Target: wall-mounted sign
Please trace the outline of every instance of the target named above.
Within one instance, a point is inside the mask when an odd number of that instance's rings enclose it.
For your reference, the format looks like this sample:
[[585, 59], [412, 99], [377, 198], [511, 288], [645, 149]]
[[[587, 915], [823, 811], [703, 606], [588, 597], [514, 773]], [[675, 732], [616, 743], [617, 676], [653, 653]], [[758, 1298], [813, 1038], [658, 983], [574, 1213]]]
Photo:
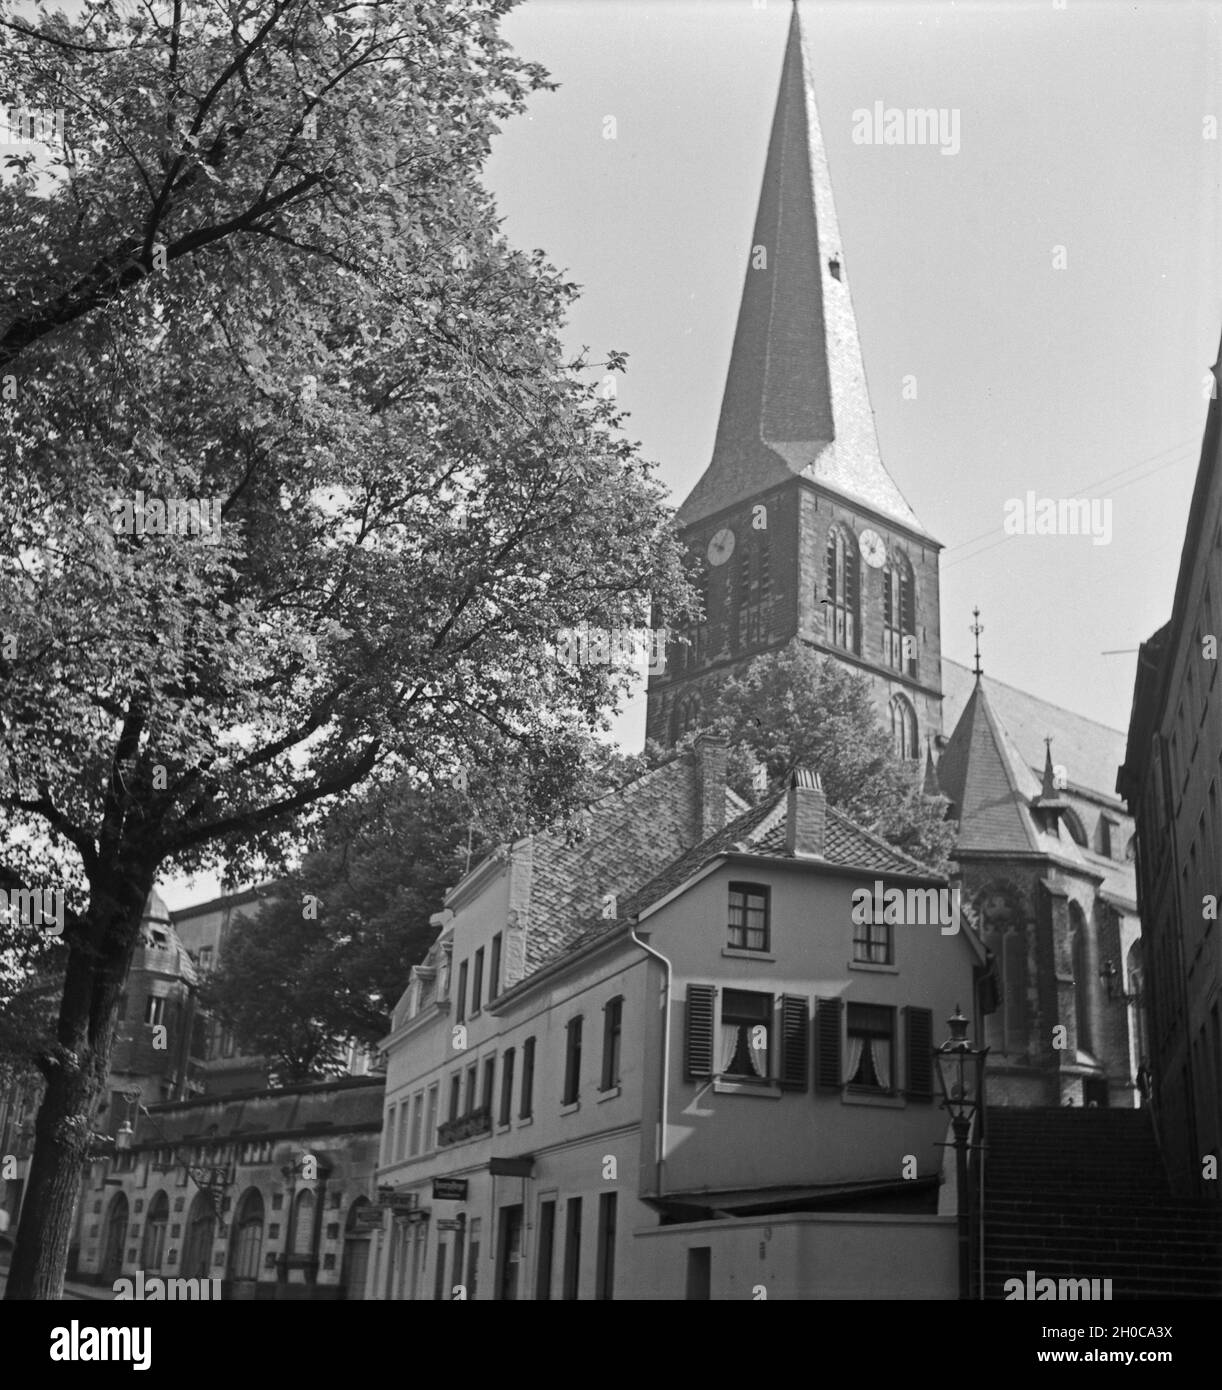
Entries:
[[468, 1180], [452, 1178], [433, 1178], [432, 1183], [432, 1195], [434, 1200], [445, 1200], [466, 1201], [468, 1194]]
[[496, 1176], [507, 1176], [528, 1178], [532, 1176], [534, 1160], [533, 1154], [517, 1158], [493, 1158], [489, 1160], [489, 1174]]

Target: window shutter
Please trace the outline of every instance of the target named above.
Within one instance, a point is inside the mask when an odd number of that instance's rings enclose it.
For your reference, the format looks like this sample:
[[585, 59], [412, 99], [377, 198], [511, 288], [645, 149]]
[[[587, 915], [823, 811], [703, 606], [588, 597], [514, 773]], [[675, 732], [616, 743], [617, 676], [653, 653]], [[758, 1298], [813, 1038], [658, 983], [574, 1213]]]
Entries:
[[781, 1001], [781, 1085], [783, 1089], [806, 1090], [808, 1085], [809, 1033], [809, 1006], [806, 997], [783, 995]]
[[689, 1079], [711, 1078], [714, 1073], [714, 1025], [716, 986], [689, 984], [687, 990], [686, 1025], [686, 1074]]
[[907, 1006], [905, 1010], [905, 1045], [907, 1069], [907, 1082], [906, 1091], [909, 1098], [916, 1100], [932, 1100], [934, 1092], [933, 1059], [933, 1017], [931, 1009]]
[[843, 1003], [840, 998], [821, 998], [816, 1000], [816, 1040], [817, 1050], [816, 1073], [816, 1089], [841, 1089], [841, 1022]]

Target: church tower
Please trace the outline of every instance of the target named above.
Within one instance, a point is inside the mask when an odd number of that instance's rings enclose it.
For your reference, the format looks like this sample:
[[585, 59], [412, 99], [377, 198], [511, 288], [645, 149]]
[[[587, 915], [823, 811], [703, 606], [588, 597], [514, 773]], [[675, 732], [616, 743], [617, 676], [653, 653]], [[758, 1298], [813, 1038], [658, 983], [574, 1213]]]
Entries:
[[677, 514], [706, 615], [683, 646], [671, 643], [665, 673], [650, 678], [646, 735], [667, 745], [696, 727], [715, 687], [759, 655], [800, 639], [870, 680], [881, 717], [904, 755], [919, 758], [926, 736], [941, 733], [941, 671], [938, 576], [939, 543], [926, 532], [883, 465], [879, 451], [802, 29], [794, 4], [748, 265], [712, 460]]

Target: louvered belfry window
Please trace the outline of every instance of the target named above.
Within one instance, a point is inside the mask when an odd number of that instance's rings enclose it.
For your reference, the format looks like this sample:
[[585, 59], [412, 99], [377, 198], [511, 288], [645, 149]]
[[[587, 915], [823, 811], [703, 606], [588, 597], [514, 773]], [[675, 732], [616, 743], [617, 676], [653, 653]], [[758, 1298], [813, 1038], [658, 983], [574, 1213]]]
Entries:
[[841, 526], [835, 526], [829, 533], [826, 562], [825, 624], [827, 638], [832, 644], [855, 653], [859, 652], [858, 639], [859, 624], [858, 615], [858, 557], [855, 543]]

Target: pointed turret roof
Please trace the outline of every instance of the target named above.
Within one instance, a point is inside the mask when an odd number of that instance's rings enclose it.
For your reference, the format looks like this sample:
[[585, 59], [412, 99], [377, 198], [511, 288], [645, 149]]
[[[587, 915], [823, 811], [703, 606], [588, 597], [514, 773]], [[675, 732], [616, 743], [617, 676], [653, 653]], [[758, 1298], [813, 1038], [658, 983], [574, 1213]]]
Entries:
[[806, 476], [923, 535], [927, 534], [882, 463], [867, 388], [855, 317], [844, 272], [834, 202], [798, 10], [794, 4], [749, 261], [712, 461], [678, 512], [684, 526], [797, 475]]
[[[1056, 817], [1041, 814], [1041, 785], [992, 709], [982, 679], [978, 680], [936, 767], [941, 788], [952, 804], [951, 812], [959, 824], [955, 856], [976, 851], [1023, 854], [1038, 853], [1086, 867], [1070, 835], [1056, 833]], [[1048, 775], [1053, 775], [1049, 758]]]

